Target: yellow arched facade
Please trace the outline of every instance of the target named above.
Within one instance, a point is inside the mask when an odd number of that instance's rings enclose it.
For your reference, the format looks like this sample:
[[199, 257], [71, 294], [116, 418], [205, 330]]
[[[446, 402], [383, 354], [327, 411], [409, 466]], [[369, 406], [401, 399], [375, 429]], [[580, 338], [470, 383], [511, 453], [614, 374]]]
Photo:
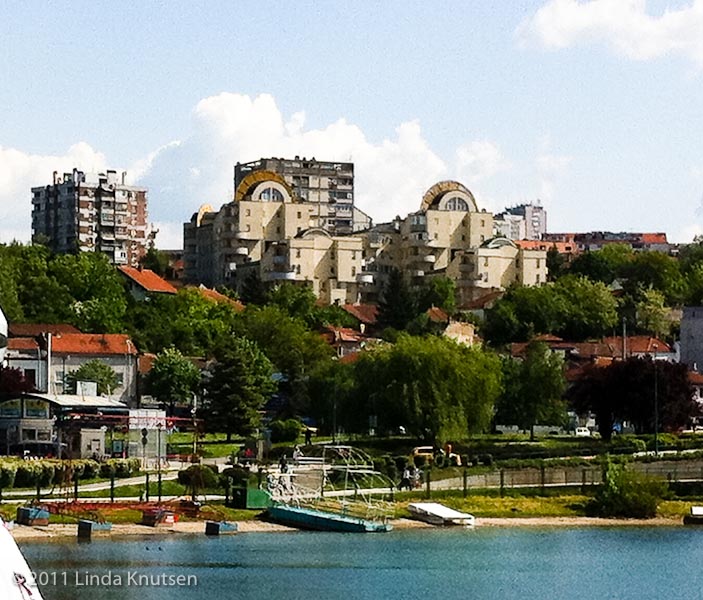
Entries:
[[235, 191], [234, 198], [235, 201], [240, 201], [252, 192], [256, 186], [264, 182], [273, 182], [283, 186], [286, 190], [290, 198], [294, 201], [297, 199], [294, 196], [292, 188], [288, 184], [282, 176], [271, 171], [263, 170], [259, 171], [254, 171], [247, 175], [240, 183]]
[[453, 210], [442, 206], [443, 202], [453, 197], [457, 197], [465, 202], [469, 212], [478, 212], [477, 204], [473, 195], [470, 190], [457, 181], [447, 180], [439, 182], [431, 187], [424, 195], [420, 209], [424, 212], [431, 208], [443, 210]]

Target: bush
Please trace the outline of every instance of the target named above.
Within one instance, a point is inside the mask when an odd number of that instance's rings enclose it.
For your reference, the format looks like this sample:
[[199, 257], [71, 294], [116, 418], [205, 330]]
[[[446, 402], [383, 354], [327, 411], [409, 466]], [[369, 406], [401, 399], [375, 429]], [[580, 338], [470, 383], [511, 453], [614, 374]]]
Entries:
[[17, 464], [11, 463], [0, 463], [0, 489], [8, 489], [14, 486], [17, 469]]
[[216, 470], [207, 465], [193, 465], [186, 469], [178, 472], [178, 482], [185, 487], [194, 495], [196, 495], [203, 490], [217, 488], [220, 482]]
[[595, 497], [588, 507], [589, 513], [602, 517], [651, 518], [656, 516], [658, 505], [669, 489], [666, 482], [649, 477], [639, 473], [626, 470], [624, 466], [615, 464], [608, 460], [605, 466], [604, 477], [604, 482], [599, 488]]
[[86, 459], [86, 460], [79, 461], [84, 465], [82, 477], [84, 479], [94, 479], [99, 477], [100, 473], [100, 465], [97, 461], [90, 459]]
[[280, 420], [272, 421], [270, 425], [271, 433], [271, 441], [275, 443], [282, 442], [295, 442], [298, 438], [302, 430], [302, 424], [297, 419], [288, 419], [284, 421]]
[[19, 488], [35, 488], [38, 480], [40, 471], [38, 468], [38, 463], [31, 461], [23, 461], [18, 464], [15, 480], [15, 486]]

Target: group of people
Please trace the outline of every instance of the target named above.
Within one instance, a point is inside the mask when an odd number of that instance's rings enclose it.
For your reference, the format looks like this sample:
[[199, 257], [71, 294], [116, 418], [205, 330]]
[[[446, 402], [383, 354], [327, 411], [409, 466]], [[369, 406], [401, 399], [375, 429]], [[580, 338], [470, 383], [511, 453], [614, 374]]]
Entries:
[[400, 482], [398, 485], [398, 490], [401, 491], [405, 488], [409, 491], [416, 488], [420, 487], [422, 482], [422, 471], [411, 464], [405, 466], [404, 470], [403, 470]]

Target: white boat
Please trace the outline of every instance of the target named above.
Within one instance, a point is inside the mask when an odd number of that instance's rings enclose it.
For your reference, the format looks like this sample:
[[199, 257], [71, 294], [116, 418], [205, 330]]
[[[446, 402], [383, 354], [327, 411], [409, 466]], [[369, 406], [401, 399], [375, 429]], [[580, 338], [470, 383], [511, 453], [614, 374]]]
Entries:
[[446, 526], [451, 525], [457, 525], [471, 527], [475, 526], [475, 516], [455, 510], [438, 503], [410, 503], [408, 506], [409, 511], [414, 518], [436, 525]]
[[31, 571], [25, 559], [10, 532], [6, 527], [4, 522], [0, 518], [0, 556], [2, 560], [0, 567], [0, 597], [4, 600], [42, 600], [41, 594], [37, 586]]

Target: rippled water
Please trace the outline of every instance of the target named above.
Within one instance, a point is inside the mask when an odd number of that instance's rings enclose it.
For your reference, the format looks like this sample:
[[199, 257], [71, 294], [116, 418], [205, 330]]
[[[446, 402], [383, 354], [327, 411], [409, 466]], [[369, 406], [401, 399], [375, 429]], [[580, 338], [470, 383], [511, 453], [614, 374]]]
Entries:
[[[541, 598], [595, 599], [702, 598], [703, 528], [607, 528], [483, 529], [395, 531], [387, 534], [287, 533], [241, 534], [217, 538], [181, 537], [100, 540], [89, 543], [24, 543], [23, 552], [43, 583], [42, 591], [46, 600], [62, 600], [71, 598], [140, 599], [180, 598], [184, 600], [216, 599], [292, 599], [421, 598], [425, 599], [482, 598]], [[139, 577], [168, 584], [177, 575], [183, 576], [185, 586], [163, 585], [159, 587], [139, 585]]]

